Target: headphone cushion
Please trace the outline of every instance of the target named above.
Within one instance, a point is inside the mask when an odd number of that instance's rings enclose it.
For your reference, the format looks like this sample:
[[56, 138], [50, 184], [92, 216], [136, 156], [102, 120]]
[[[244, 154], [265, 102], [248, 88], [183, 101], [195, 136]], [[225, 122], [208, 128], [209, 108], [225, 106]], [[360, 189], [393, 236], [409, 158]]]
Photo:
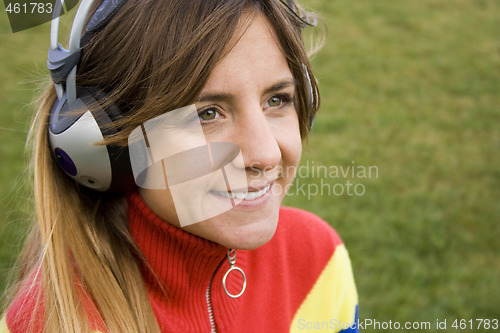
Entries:
[[113, 121], [121, 117], [121, 113], [115, 105], [111, 105], [104, 110], [96, 97], [104, 97], [105, 93], [95, 87], [77, 87], [78, 98], [70, 106], [65, 96], [55, 102], [51, 110], [49, 121], [49, 139], [52, 151], [61, 169], [78, 183], [92, 189], [99, 191], [122, 191], [132, 188], [134, 184], [129, 157], [128, 148], [109, 145], [108, 146], [96, 144], [100, 142], [107, 136], [118, 132], [111, 125]]

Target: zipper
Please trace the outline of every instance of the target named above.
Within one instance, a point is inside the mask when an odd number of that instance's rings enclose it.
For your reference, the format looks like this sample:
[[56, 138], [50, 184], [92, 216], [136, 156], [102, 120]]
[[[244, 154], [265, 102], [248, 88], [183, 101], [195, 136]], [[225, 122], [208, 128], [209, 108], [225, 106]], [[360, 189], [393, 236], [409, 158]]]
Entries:
[[215, 321], [212, 304], [211, 297], [211, 287], [213, 275], [212, 277], [207, 288], [206, 294], [206, 298], [208, 309], [209, 318], [211, 326], [211, 333], [217, 333], [217, 329], [216, 326]]
[[222, 263], [224, 262], [224, 259], [222, 259], [216, 268], [211, 277], [206, 291], [206, 299], [208, 311], [209, 319], [211, 326], [211, 333], [217, 333], [217, 328], [215, 320], [212, 302], [211, 295], [211, 287], [213, 280], [213, 279]]

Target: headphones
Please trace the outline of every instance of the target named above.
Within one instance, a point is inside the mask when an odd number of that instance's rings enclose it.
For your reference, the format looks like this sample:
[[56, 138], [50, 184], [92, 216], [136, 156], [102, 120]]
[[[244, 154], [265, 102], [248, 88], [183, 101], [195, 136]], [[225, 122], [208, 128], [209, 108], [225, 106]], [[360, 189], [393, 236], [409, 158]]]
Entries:
[[[95, 33], [102, 29], [127, 0], [103, 0], [89, 21], [82, 36], [86, 19], [95, 0], [82, 0], [75, 17], [70, 34], [69, 46], [66, 51], [58, 42], [59, 24], [64, 0], [55, 2], [51, 26], [50, 45], [47, 64], [57, 95], [57, 99], [52, 106], [49, 117], [48, 131], [50, 147], [60, 168], [70, 177], [79, 184], [96, 191], [125, 191], [136, 186], [134, 180], [128, 147], [120, 147], [112, 145], [95, 145], [107, 136], [117, 132], [110, 124], [124, 116], [115, 104], [107, 105], [105, 110], [99, 102], [106, 97], [106, 93], [97, 87], [82, 87], [76, 85], [76, 72], [81, 53], [81, 46]], [[305, 70], [306, 76], [305, 80], [309, 86], [308, 103], [310, 111], [313, 106], [313, 91], [309, 72]], [[286, 4], [290, 10], [295, 11], [295, 6], [292, 0], [287, 0]], [[309, 121], [309, 130], [311, 129], [315, 118], [311, 115]]]
[[83, 37], [81, 37], [84, 24], [94, 0], [82, 0], [75, 17], [71, 31], [68, 50], [64, 49], [58, 42], [59, 18], [61, 14], [63, 1], [56, 1], [51, 28], [51, 43], [49, 51], [47, 64], [57, 93], [57, 98], [50, 111], [48, 132], [51, 149], [61, 169], [70, 177], [80, 184], [97, 191], [121, 191], [131, 188], [135, 185], [133, 179], [128, 149], [111, 145], [95, 145], [107, 136], [117, 132], [109, 124], [122, 117], [120, 110], [114, 105], [110, 105], [103, 109], [98, 101], [106, 96], [98, 87], [76, 87], [76, 71], [81, 51], [81, 45], [96, 32], [103, 28], [126, 0], [104, 0], [87, 24]]

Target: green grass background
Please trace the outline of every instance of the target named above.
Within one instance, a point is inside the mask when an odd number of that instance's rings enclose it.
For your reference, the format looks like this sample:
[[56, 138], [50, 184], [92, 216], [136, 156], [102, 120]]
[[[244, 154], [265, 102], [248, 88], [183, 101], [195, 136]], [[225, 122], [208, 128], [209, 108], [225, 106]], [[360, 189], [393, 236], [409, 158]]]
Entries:
[[[364, 185], [365, 195], [317, 195], [310, 198], [292, 190], [285, 203], [315, 212], [333, 225], [342, 237], [350, 253], [359, 293], [361, 317], [385, 321], [430, 321], [434, 327], [436, 319], [448, 319], [448, 329], [442, 332], [458, 332], [449, 326], [454, 319], [500, 318], [500, 76], [500, 2], [496, 0], [357, 0], [307, 0], [307, 6], [320, 12], [328, 28], [326, 46], [312, 59], [322, 94], [322, 107], [303, 157], [303, 165], [348, 167], [353, 165], [378, 167], [378, 177], [321, 177], [309, 175], [299, 178], [295, 184], [325, 184], [330, 187], [348, 182]], [[26, 177], [23, 148], [33, 108], [29, 104], [47, 73], [45, 67], [49, 24], [12, 35], [6, 13], [1, 12], [0, 20], [0, 290], [4, 289], [6, 276], [19, 250], [19, 241], [25, 236], [31, 198], [21, 186]]]

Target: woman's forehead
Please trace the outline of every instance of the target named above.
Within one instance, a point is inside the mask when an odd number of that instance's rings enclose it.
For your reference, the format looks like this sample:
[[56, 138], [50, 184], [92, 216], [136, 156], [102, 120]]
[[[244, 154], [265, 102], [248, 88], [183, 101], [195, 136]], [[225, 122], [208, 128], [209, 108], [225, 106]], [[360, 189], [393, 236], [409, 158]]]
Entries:
[[285, 80], [292, 80], [292, 75], [285, 56], [277, 40], [276, 35], [271, 25], [265, 16], [259, 13], [255, 14], [244, 14], [250, 16], [247, 18], [243, 17], [233, 37], [232, 47], [217, 64], [211, 73], [207, 82], [203, 90], [221, 89], [230, 90], [237, 87], [233, 85], [241, 85], [240, 89], [247, 84], [254, 84], [261, 83], [265, 85], [266, 81], [274, 82], [278, 79]]

